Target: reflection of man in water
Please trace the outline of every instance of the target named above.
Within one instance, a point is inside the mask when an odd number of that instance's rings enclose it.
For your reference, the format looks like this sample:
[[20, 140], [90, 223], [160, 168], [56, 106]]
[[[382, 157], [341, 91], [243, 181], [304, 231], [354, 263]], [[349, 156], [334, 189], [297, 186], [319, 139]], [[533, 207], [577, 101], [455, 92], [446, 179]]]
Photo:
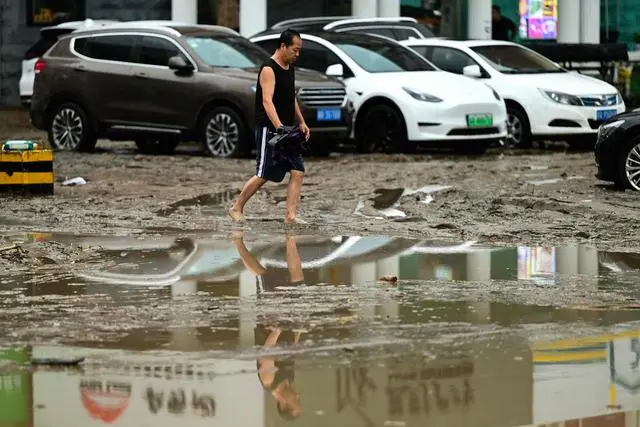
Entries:
[[[237, 249], [243, 263], [249, 272], [251, 272], [256, 278], [256, 285], [259, 293], [272, 290], [278, 286], [284, 285], [284, 283], [265, 283], [264, 277], [267, 271], [251, 253], [245, 246], [242, 233], [238, 232], [231, 235], [231, 241]], [[294, 236], [286, 236], [286, 259], [289, 276], [289, 285], [298, 285], [303, 283], [304, 279], [304, 275], [302, 269], [300, 257], [297, 248], [296, 241]]]
[[[294, 362], [292, 358], [259, 357], [257, 361], [258, 377], [264, 389], [269, 392], [274, 399], [279, 413], [283, 418], [290, 419], [298, 418], [303, 410], [300, 401], [300, 396], [293, 387], [294, 373]], [[261, 345], [265, 348], [272, 348], [279, 344], [298, 344], [302, 331], [284, 331], [278, 327], [261, 324], [256, 327], [255, 332], [256, 345]], [[241, 233], [233, 233], [231, 239], [238, 251], [242, 261], [248, 271], [255, 275], [259, 293], [271, 290], [279, 284], [275, 283], [265, 284], [262, 279], [267, 271], [251, 253], [246, 247]], [[295, 237], [286, 236], [286, 257], [290, 284], [301, 284], [304, 280], [300, 257], [297, 249]]]

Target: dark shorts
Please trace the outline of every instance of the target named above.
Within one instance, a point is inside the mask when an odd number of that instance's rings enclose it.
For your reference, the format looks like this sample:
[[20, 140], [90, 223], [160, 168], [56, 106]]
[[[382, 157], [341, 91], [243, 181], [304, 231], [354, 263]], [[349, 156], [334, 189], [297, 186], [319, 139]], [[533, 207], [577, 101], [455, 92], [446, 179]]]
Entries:
[[266, 142], [275, 135], [266, 127], [256, 126], [255, 130], [256, 152], [257, 150], [256, 163], [256, 175], [266, 180], [274, 182], [281, 182], [284, 178], [287, 172], [294, 170], [305, 173], [304, 161], [301, 154], [294, 157], [288, 162], [279, 162], [275, 159], [272, 147]]

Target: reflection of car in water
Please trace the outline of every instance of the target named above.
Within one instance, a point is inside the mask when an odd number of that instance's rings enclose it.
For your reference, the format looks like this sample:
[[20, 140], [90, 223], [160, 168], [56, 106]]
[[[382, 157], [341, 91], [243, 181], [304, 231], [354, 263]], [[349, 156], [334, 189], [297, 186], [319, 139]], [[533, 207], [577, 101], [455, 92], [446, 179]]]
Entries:
[[[116, 244], [102, 253], [111, 266], [101, 270], [78, 271], [78, 275], [90, 281], [123, 285], [141, 285], [164, 286], [184, 280], [194, 280], [210, 283], [221, 283], [236, 281], [245, 268], [237, 251], [230, 241], [178, 239], [162, 247], [143, 248], [138, 245], [138, 249], [128, 250], [120, 243]], [[423, 241], [381, 236], [350, 237], [340, 236], [332, 238], [326, 237], [300, 236], [296, 239], [303, 270], [317, 271], [305, 275], [313, 282], [335, 282], [331, 278], [317, 270], [346, 267], [356, 264], [379, 261], [395, 256], [430, 253], [446, 254], [475, 250], [473, 242], [467, 242], [457, 245], [441, 245], [436, 242]], [[273, 270], [287, 270], [285, 244], [279, 240], [262, 243], [253, 244], [250, 250], [265, 268]], [[336, 273], [338, 278], [349, 282], [350, 277]]]

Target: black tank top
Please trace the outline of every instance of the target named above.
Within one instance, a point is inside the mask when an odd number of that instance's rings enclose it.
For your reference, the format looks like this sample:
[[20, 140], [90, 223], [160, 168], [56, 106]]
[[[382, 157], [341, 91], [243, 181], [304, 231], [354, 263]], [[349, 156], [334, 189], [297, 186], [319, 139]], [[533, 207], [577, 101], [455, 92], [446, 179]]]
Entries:
[[275, 76], [275, 87], [273, 97], [273, 103], [280, 119], [283, 124], [291, 126], [295, 124], [295, 73], [294, 66], [290, 64], [289, 69], [283, 69], [273, 58], [269, 58], [261, 65], [258, 78], [255, 101], [255, 117], [256, 125], [261, 126], [265, 126], [274, 131], [274, 127], [266, 114], [263, 105], [262, 89], [260, 83], [260, 74], [265, 66], [273, 69]]

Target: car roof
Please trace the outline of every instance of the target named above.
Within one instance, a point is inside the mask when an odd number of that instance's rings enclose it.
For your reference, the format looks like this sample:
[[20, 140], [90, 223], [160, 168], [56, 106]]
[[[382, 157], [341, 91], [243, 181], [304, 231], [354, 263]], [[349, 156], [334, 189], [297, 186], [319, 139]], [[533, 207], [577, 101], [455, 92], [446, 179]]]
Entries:
[[339, 27], [353, 25], [361, 24], [392, 23], [405, 23], [416, 24], [417, 22], [416, 18], [406, 17], [380, 17], [378, 18], [353, 18], [345, 19], [334, 21], [328, 24], [323, 28], [326, 30], [332, 30]]
[[116, 30], [126, 30], [130, 31], [143, 30], [153, 30], [170, 33], [175, 36], [179, 36], [189, 34], [207, 32], [214, 32], [239, 36], [240, 34], [231, 28], [215, 25], [200, 25], [177, 21], [163, 20], [142, 20], [138, 21], [133, 21], [117, 22], [97, 28], [93, 27], [80, 28], [73, 33], [90, 32], [94, 33], [109, 32]]
[[96, 28], [94, 27], [109, 25], [120, 22], [116, 20], [95, 20], [90, 18], [80, 21], [71, 21], [65, 22], [55, 25], [45, 27], [41, 28], [41, 31], [53, 30], [58, 29], [69, 29], [73, 30], [83, 28]]
[[[396, 42], [396, 41], [387, 37], [376, 35], [363, 33], [347, 32], [319, 31], [305, 31], [307, 32], [300, 32], [303, 39], [307, 36], [312, 36], [321, 38], [330, 42], [331, 43], [352, 42], [352, 43], [376, 41], [385, 41]], [[268, 34], [259, 34], [250, 38], [259, 38], [267, 36], [273, 38], [273, 36], [279, 36], [279, 31], [272, 31]]]
[[322, 17], [313, 17], [297, 18], [280, 21], [271, 26], [270, 29], [277, 29], [284, 30], [288, 28], [297, 28], [302, 26], [313, 25], [325, 25], [332, 22], [351, 18], [348, 16], [324, 16]]
[[485, 46], [499, 46], [501, 45], [506, 46], [517, 45], [516, 43], [505, 41], [489, 40], [475, 39], [461, 40], [457, 39], [435, 38], [420, 39], [412, 38], [412, 39], [401, 41], [402, 45], [415, 46], [439, 46], [462, 47], [469, 47], [467, 48]]

